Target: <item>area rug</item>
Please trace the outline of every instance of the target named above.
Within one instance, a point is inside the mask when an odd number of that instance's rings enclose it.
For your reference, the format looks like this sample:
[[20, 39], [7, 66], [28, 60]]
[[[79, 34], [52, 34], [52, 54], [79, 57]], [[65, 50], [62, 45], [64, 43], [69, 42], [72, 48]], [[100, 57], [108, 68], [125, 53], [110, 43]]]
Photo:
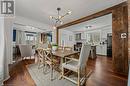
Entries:
[[43, 68], [39, 69], [38, 70], [38, 65], [36, 64], [30, 64], [32, 65], [28, 65], [27, 68], [30, 74], [36, 85], [37, 86], [75, 86], [77, 85], [65, 79], [61, 79], [61, 80], [58, 79], [60, 75], [59, 72], [55, 71], [54, 73], [54, 77], [52, 78], [54, 78], [52, 82], [50, 78], [51, 76], [51, 72], [45, 74], [44, 72], [43, 74]]

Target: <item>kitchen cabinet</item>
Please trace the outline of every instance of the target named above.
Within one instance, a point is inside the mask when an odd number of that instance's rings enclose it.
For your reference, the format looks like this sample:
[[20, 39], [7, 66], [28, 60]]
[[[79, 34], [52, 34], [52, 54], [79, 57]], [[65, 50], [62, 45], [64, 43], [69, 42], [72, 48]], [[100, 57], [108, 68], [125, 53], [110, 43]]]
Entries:
[[75, 39], [78, 40], [86, 39], [86, 33], [84, 32], [80, 32], [82, 33], [76, 33], [75, 35]]
[[96, 48], [96, 54], [101, 55], [107, 55], [107, 45], [105, 44], [103, 45], [97, 45]]
[[81, 34], [81, 39], [86, 39], [86, 34], [87, 33], [83, 32]]
[[75, 40], [81, 40], [81, 33], [76, 33], [75, 36]]

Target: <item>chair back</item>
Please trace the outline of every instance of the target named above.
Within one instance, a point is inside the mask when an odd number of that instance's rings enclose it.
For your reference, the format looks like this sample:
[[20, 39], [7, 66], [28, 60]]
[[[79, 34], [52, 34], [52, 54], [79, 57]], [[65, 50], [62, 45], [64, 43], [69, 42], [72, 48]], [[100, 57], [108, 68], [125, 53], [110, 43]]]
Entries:
[[20, 53], [21, 53], [21, 57], [28, 57], [33, 56], [32, 46], [30, 45], [19, 45]]
[[37, 55], [39, 58], [43, 58], [44, 56], [43, 57], [44, 53], [43, 55], [43, 49], [37, 49]]
[[91, 45], [82, 45], [82, 46], [79, 59], [79, 65], [80, 69], [84, 68], [86, 65], [87, 60], [88, 62], [89, 53], [90, 55]]
[[44, 49], [48, 48], [48, 44], [46, 43], [42, 44], [38, 44], [38, 48], [46, 48]]
[[51, 63], [52, 59], [52, 51], [49, 49], [44, 49], [43, 52], [44, 56], [46, 61], [50, 61]]

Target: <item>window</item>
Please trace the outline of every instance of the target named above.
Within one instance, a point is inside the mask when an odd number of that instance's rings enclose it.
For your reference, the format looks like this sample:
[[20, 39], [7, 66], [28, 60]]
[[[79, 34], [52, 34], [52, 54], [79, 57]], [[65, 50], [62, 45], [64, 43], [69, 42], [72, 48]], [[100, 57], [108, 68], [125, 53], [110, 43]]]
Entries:
[[36, 33], [32, 33], [26, 32], [26, 36], [25, 40], [26, 38], [26, 43], [29, 44], [36, 44], [37, 36], [36, 38], [37, 34]]

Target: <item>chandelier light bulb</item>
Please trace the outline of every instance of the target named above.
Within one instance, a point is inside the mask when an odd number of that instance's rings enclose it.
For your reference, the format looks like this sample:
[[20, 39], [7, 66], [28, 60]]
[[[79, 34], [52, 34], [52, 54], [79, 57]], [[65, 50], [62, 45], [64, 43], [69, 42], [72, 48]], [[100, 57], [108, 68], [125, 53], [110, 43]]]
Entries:
[[62, 25], [63, 23], [61, 20], [60, 24]]
[[50, 20], [51, 19], [54, 17], [50, 16]]
[[62, 16], [59, 16], [59, 20], [61, 17]]
[[71, 14], [73, 12], [69, 10], [68, 13], [69, 14]]
[[56, 29], [56, 26], [53, 26], [53, 29]]

